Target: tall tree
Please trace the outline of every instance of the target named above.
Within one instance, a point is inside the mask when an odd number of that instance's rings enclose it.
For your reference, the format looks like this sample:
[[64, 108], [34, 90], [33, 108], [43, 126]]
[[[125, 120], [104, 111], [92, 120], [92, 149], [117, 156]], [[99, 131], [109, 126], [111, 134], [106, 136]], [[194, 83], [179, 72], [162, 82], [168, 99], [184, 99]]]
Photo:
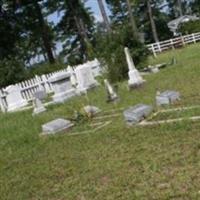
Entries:
[[57, 25], [56, 28], [58, 39], [63, 44], [63, 48], [62, 55], [66, 57], [69, 63], [73, 64], [77, 64], [83, 62], [92, 57], [93, 51], [92, 42], [93, 44], [94, 21], [94, 19], [91, 14], [89, 9], [86, 8], [84, 3], [80, 0], [68, 1], [70, 0], [62, 0], [58, 1], [52, 0], [47, 0], [46, 2], [49, 9], [51, 13], [57, 12], [58, 11], [62, 13], [61, 19]]
[[179, 16], [183, 16], [183, 13], [182, 4], [181, 0], [177, 0], [177, 6], [179, 14]]
[[151, 4], [151, 0], [147, 0], [146, 4], [147, 2], [147, 7], [150, 21], [151, 25], [152, 32], [153, 36], [155, 42], [159, 42], [157, 30], [153, 15]]
[[138, 31], [135, 20], [133, 14], [133, 10], [131, 5], [130, 0], [126, 0], [127, 4], [128, 12], [130, 19], [130, 23], [132, 28], [133, 36], [136, 38], [140, 37], [139, 36]]
[[19, 22], [23, 28], [24, 35], [26, 36], [27, 43], [28, 47], [31, 47], [36, 50], [34, 50], [36, 54], [38, 54], [45, 53], [50, 63], [54, 63], [55, 61], [53, 53], [53, 49], [52, 32], [51, 28], [44, 16], [43, 11], [43, 1], [39, 0], [22, 0], [18, 1], [14, 0], [7, 0], [12, 7], [16, 10], [15, 15]]
[[101, 14], [103, 18], [104, 25], [108, 32], [110, 33], [111, 32], [111, 28], [109, 22], [107, 14], [103, 3], [103, 0], [98, 0], [99, 10], [100, 8]]

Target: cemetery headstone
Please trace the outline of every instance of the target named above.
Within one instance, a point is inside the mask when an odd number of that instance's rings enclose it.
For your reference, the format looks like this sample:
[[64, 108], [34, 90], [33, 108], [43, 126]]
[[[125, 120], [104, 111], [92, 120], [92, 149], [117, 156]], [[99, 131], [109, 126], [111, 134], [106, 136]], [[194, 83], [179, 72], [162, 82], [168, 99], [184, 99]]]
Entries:
[[62, 131], [67, 130], [73, 126], [73, 122], [72, 124], [71, 121], [60, 118], [55, 120], [54, 120], [43, 125], [42, 126], [42, 134], [44, 135], [55, 134]]
[[180, 100], [180, 93], [176, 91], [172, 91], [168, 90], [162, 93], [158, 92], [157, 91], [156, 98], [156, 103], [158, 106], [162, 105], [166, 105], [175, 103], [176, 101]]
[[36, 91], [34, 94], [34, 96], [36, 99], [43, 100], [47, 97], [46, 91], [41, 89], [41, 90]]
[[46, 109], [39, 98], [35, 98], [33, 101], [33, 105], [34, 109], [33, 112], [33, 116], [46, 111]]
[[118, 100], [118, 97], [116, 93], [111, 85], [107, 79], [104, 79], [104, 82], [108, 97], [107, 101], [110, 102], [112, 102]]
[[99, 113], [100, 112], [102, 111], [97, 107], [88, 105], [83, 108], [84, 112], [88, 115], [86, 116], [92, 117]]
[[87, 90], [95, 87], [98, 86], [98, 82], [96, 81], [92, 72], [92, 71], [91, 67], [85, 64], [81, 65], [79, 65], [75, 70], [77, 81], [78, 83], [77, 88], [80, 93], [87, 91]]
[[18, 110], [23, 107], [27, 105], [29, 103], [22, 97], [21, 92], [19, 86], [15, 85], [10, 85], [12, 86], [8, 86], [5, 90], [6, 94], [7, 92], [6, 98], [7, 106], [7, 110], [8, 112]]
[[52, 85], [54, 93], [55, 93], [53, 97], [53, 101], [56, 103], [62, 103], [69, 99], [70, 98], [76, 95], [75, 89], [72, 86], [70, 79], [70, 73], [66, 72], [59, 72], [61, 73], [57, 73], [50, 78], [49, 80]]
[[146, 118], [152, 113], [153, 109], [153, 107], [148, 105], [142, 104], [138, 104], [138, 105], [131, 107], [126, 110], [125, 110], [123, 114], [124, 114], [125, 120], [126, 121], [128, 125], [132, 125], [136, 124], [140, 122]]
[[77, 82], [76, 75], [74, 69], [70, 66], [68, 66], [67, 70], [70, 74], [70, 80], [73, 87], [76, 87], [77, 86]]
[[145, 81], [142, 77], [139, 72], [136, 68], [133, 61], [128, 48], [126, 46], [124, 50], [125, 52], [126, 58], [129, 70], [128, 75], [129, 75], [129, 79], [128, 83], [130, 88], [138, 87], [138, 86], [142, 85]]

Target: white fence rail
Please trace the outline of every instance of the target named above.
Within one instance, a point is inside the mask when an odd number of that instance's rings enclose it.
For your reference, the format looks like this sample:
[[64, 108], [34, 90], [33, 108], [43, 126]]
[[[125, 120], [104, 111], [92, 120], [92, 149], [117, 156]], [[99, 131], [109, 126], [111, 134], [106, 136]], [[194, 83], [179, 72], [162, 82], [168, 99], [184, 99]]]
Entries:
[[167, 50], [172, 49], [178, 48], [187, 45], [185, 44], [195, 43], [199, 41], [200, 41], [200, 32], [196, 33], [195, 33], [188, 35], [178, 37], [163, 41], [160, 42], [147, 45], [148, 49], [155, 55], [153, 56], [157, 56], [157, 53], [160, 53]]
[[[52, 87], [50, 82], [48, 81], [51, 76], [57, 73], [63, 72], [67, 72], [67, 68], [65, 68], [65, 69], [57, 71], [44, 75], [40, 76], [36, 76], [33, 78], [16, 84], [20, 89], [21, 94], [24, 100], [30, 101], [32, 100], [35, 93], [37, 91], [41, 89], [45, 90], [48, 94], [52, 92]], [[6, 88], [0, 88], [0, 111], [6, 112], [7, 104], [6, 97], [7, 95], [5, 91]], [[93, 71], [94, 76], [98, 76], [101, 70], [100, 64], [95, 58], [95, 60], [87, 62], [88, 65], [90, 65]]]

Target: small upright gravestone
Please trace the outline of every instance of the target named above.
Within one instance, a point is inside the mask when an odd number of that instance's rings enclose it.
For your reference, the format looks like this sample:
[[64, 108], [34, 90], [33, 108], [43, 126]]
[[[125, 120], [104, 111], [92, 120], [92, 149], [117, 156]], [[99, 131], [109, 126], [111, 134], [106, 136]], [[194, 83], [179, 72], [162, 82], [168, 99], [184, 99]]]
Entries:
[[46, 111], [46, 109], [42, 103], [40, 99], [36, 98], [33, 100], [34, 111], [33, 109], [33, 115], [32, 113], [33, 116]]
[[128, 125], [133, 125], [138, 123], [143, 120], [151, 114], [153, 110], [153, 107], [148, 105], [142, 104], [138, 104], [138, 105], [128, 108], [130, 109], [125, 110], [123, 114], [124, 114], [125, 119]]
[[168, 91], [162, 92], [164, 93], [157, 92], [156, 99], [156, 103], [158, 106], [162, 105], [166, 105], [175, 103], [176, 101], [180, 100], [180, 94], [179, 92], [167, 90]]
[[47, 95], [45, 91], [46, 90], [39, 89], [41, 90], [36, 91], [34, 94], [34, 96], [36, 99], [43, 100], [47, 97]]
[[76, 95], [75, 90], [72, 86], [70, 79], [70, 73], [66, 72], [60, 72], [62, 73], [57, 73], [50, 78], [49, 80], [52, 85], [53, 89], [53, 90], [55, 93], [53, 97], [54, 102], [58, 103], [62, 103], [66, 101], [68, 99]]
[[62, 131], [66, 130], [72, 127], [73, 125], [69, 120], [65, 120], [65, 119], [60, 118], [55, 120], [54, 120], [43, 125], [42, 126], [42, 134], [44, 135], [55, 134]]
[[83, 108], [83, 109], [85, 113], [86, 113], [88, 117], [92, 117], [99, 113], [100, 112], [102, 111], [97, 107], [88, 105]]
[[10, 85], [12, 86], [8, 86], [5, 90], [6, 94], [7, 92], [6, 99], [7, 105], [7, 109], [8, 113], [10, 111], [14, 111], [19, 109], [27, 105], [29, 103], [22, 97], [21, 92], [19, 86], [15, 85]]
[[136, 68], [133, 61], [128, 48], [126, 46], [124, 50], [125, 52], [126, 58], [129, 70], [128, 75], [129, 75], [129, 79], [128, 83], [130, 88], [138, 87], [138, 86], [142, 85], [145, 81], [140, 74]]
[[112, 102], [118, 100], [118, 97], [116, 93], [106, 78], [104, 81], [104, 82], [108, 97], [107, 102]]
[[93, 74], [92, 71], [91, 67], [86, 64], [85, 64], [78, 66], [75, 70], [78, 86], [77, 84], [77, 87], [78, 91], [81, 93], [85, 93], [88, 89], [96, 87], [98, 84], [98, 83], [95, 79]]

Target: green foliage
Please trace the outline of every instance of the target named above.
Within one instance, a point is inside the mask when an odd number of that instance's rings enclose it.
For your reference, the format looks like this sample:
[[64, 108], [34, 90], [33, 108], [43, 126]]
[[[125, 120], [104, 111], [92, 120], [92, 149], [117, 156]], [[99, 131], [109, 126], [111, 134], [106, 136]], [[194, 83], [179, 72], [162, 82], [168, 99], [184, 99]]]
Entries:
[[200, 20], [195, 20], [197, 21], [191, 21], [183, 23], [179, 29], [179, 33], [180, 32], [183, 34], [189, 34], [193, 33], [200, 32]]
[[8, 86], [8, 85], [16, 83], [23, 80], [27, 77], [27, 74], [24, 67], [23, 62], [20, 62], [18, 58], [15, 58], [11, 57], [13, 58], [6, 58], [0, 61], [0, 88], [3, 87]]
[[[44, 137], [40, 136], [42, 124], [46, 123], [58, 117], [69, 118], [73, 116], [73, 111], [83, 107], [84, 97], [82, 96], [60, 105], [49, 106], [46, 112], [33, 117], [32, 110], [6, 114], [0, 114], [0, 184], [0, 199], [5, 200], [83, 200], [147, 200], [151, 199], [170, 200], [199, 199], [199, 167], [200, 143], [199, 138], [200, 126], [199, 121], [195, 122], [187, 121], [164, 125], [145, 127], [126, 127], [121, 110], [121, 116], [104, 119], [113, 122], [95, 132], [88, 132], [94, 129], [93, 125], [103, 121], [102, 119], [86, 122], [74, 127], [70, 130], [61, 134]], [[158, 73], [146, 76], [147, 84], [138, 90], [128, 91], [126, 82], [119, 84], [120, 102], [116, 105], [106, 103], [106, 95], [104, 87], [100, 87], [88, 93], [90, 102], [106, 112], [105, 115], [112, 114], [111, 109], [124, 109], [142, 102], [151, 105], [155, 104], [155, 95], [158, 88], [162, 91], [170, 88], [179, 91], [182, 97], [179, 105], [170, 107], [199, 105], [200, 65], [199, 53], [200, 47], [199, 44], [161, 54], [159, 54], [157, 59], [151, 59], [150, 65], [168, 61], [174, 54], [179, 61], [177, 65], [162, 70]], [[184, 116], [192, 116], [200, 113], [192, 111]], [[79, 133], [86, 130], [85, 133], [72, 136], [71, 133]]]
[[144, 66], [145, 60], [148, 54], [148, 51], [146, 47], [136, 39], [133, 38], [131, 30], [128, 26], [124, 26], [119, 29], [115, 30], [114, 30], [112, 34], [107, 36], [103, 35], [100, 36], [97, 42], [96, 50], [98, 59], [99, 58], [101, 58], [101, 61], [106, 64], [105, 65], [108, 72], [108, 78], [109, 78], [111, 82], [117, 82], [123, 80], [127, 78], [128, 70], [128, 69], [124, 52], [124, 47], [128, 47], [133, 58], [134, 62], [138, 68], [142, 68]]

